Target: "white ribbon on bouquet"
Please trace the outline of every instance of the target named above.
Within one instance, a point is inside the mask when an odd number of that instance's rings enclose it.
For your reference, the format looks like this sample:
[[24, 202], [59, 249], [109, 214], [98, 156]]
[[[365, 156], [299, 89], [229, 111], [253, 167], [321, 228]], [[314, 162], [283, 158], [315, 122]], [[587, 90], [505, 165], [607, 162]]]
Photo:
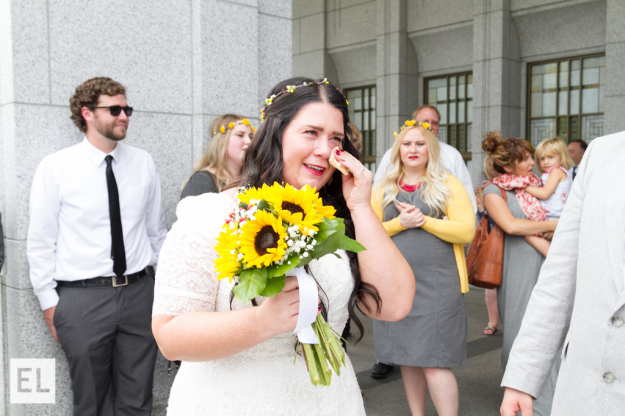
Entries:
[[294, 331], [297, 335], [300, 343], [311, 344], [319, 344], [319, 341], [311, 325], [315, 322], [318, 311], [318, 287], [316, 282], [312, 276], [307, 273], [303, 267], [298, 267], [285, 274], [288, 276], [294, 276], [298, 279], [300, 301], [299, 306], [299, 314], [297, 324]]

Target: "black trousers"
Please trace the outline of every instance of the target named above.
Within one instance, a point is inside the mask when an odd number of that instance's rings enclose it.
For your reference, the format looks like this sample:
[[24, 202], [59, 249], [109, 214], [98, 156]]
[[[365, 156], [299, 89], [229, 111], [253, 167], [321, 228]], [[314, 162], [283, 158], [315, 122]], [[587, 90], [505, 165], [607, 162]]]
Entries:
[[[151, 415], [153, 376], [157, 347], [151, 329], [151, 315], [154, 292], [154, 279], [148, 275], [125, 287], [81, 288], [57, 288], [60, 297], [53, 319], [61, 346], [68, 358], [74, 401], [74, 415]], [[115, 404], [111, 395], [112, 381], [116, 388]]]

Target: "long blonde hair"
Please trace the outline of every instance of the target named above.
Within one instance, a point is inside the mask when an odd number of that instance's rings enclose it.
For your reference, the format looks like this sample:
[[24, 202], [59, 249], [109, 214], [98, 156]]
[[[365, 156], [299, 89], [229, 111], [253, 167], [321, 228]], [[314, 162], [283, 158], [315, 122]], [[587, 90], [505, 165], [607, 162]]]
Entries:
[[557, 137], [544, 140], [538, 144], [535, 150], [535, 163], [539, 171], [544, 174], [544, 172], [540, 166], [540, 158], [542, 155], [553, 154], [560, 156], [561, 160], [561, 166], [567, 170], [568, 170], [575, 165], [568, 153], [567, 146], [563, 140]]
[[441, 212], [446, 213], [447, 209], [447, 204], [451, 201], [452, 195], [449, 184], [448, 178], [449, 172], [440, 162], [440, 146], [438, 140], [430, 130], [418, 125], [405, 127], [397, 137], [391, 151], [391, 163], [389, 167], [378, 184], [374, 187], [374, 192], [384, 192], [382, 204], [382, 210], [384, 210], [400, 192], [399, 183], [400, 179], [406, 175], [405, 167], [401, 159], [400, 147], [403, 140], [408, 131], [416, 128], [420, 131], [426, 140], [428, 151], [428, 161], [426, 165], [426, 172], [422, 179], [425, 187], [421, 195], [421, 200], [427, 204], [430, 209], [436, 212], [437, 216]]
[[[225, 114], [218, 117], [211, 122], [209, 126], [209, 135], [211, 135], [211, 140], [206, 150], [203, 155], [194, 166], [193, 173], [203, 170], [213, 171], [217, 181], [216, 185], [218, 192], [221, 192], [223, 185], [229, 184], [233, 179], [226, 168], [226, 156], [228, 144], [232, 133], [232, 129], [228, 127], [229, 123], [235, 123], [243, 119], [243, 116], [232, 114]], [[189, 179], [188, 177], [182, 184], [180, 188], [184, 188]], [[225, 126], [222, 133], [221, 126]]]

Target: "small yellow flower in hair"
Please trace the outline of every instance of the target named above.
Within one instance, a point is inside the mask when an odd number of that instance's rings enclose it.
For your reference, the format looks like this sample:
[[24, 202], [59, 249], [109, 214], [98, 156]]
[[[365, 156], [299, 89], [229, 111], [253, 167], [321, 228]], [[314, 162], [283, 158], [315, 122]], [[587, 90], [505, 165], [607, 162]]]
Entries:
[[349, 101], [346, 100], [346, 105], [350, 106], [349, 105]]
[[423, 127], [427, 129], [431, 128], [430, 127], [430, 124], [426, 122], [422, 124]]
[[291, 85], [287, 85], [286, 88], [286, 90], [290, 93], [294, 93], [295, 89], [295, 87]]
[[256, 131], [256, 130], [254, 126], [250, 126], [253, 133], [254, 132]]
[[246, 126], [250, 125], [249, 120], [245, 118], [242, 120], [242, 124]]
[[325, 84], [329, 84], [329, 80], [328, 82], [327, 78], [324, 78], [322, 82]]
[[225, 127], [223, 126], [220, 127], [220, 132], [223, 133], [225, 133]]
[[405, 123], [406, 126], [413, 126], [415, 124], [415, 120], [407, 120]]
[[395, 138], [397, 138], [398, 137], [398, 133], [397, 132], [393, 132]]
[[228, 125], [229, 130], [230, 129], [233, 129], [234, 125], [236, 124], [232, 122], [231, 121]]

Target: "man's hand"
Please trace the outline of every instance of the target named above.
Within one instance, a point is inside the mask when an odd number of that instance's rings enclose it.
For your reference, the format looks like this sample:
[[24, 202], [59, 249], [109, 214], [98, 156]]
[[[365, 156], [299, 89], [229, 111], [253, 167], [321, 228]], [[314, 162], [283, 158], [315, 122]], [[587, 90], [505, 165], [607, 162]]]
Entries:
[[533, 416], [533, 406], [532, 397], [528, 394], [521, 391], [510, 388], [506, 388], [500, 412], [501, 416], [515, 416], [518, 411], [521, 411], [522, 416]]
[[56, 306], [50, 308], [43, 311], [44, 317], [45, 320], [53, 337], [56, 341], [59, 344], [59, 340], [57, 334], [56, 329], [53, 322], [54, 313], [56, 308]]

